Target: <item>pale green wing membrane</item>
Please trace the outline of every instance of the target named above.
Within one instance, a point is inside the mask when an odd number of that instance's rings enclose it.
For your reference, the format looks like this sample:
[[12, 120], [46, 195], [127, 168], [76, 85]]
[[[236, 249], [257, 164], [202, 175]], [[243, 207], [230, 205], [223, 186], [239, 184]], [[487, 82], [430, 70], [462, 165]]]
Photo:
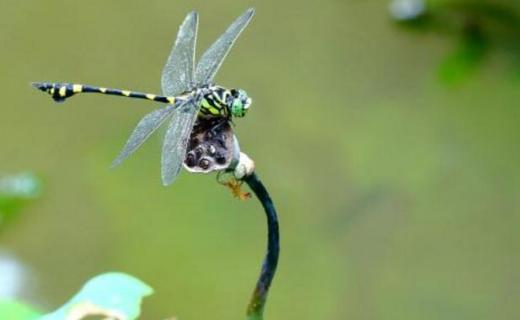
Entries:
[[112, 168], [118, 165], [142, 145], [151, 134], [158, 129], [161, 125], [175, 110], [175, 106], [170, 105], [168, 106], [154, 111], [148, 114], [141, 119], [130, 136], [125, 145], [123, 149], [117, 157], [112, 163]]
[[[194, 72], [194, 58], [198, 24], [198, 14], [195, 12], [191, 12], [186, 17], [178, 32], [174, 46], [163, 69], [161, 81], [163, 94], [172, 96], [181, 94], [192, 89]], [[161, 162], [161, 166], [162, 180], [164, 185], [168, 185], [172, 183], [180, 172], [185, 156], [187, 144], [191, 132], [198, 112], [198, 107], [192, 103], [188, 102], [173, 111], [171, 120], [168, 129], [164, 138]]]
[[200, 59], [195, 70], [195, 79], [198, 85], [203, 85], [211, 83], [227, 54], [242, 31], [247, 25], [253, 16], [255, 11], [251, 8], [247, 10], [231, 24], [228, 28], [207, 50]]
[[166, 63], [163, 69], [161, 79], [162, 91], [165, 96], [176, 96], [191, 89], [190, 87], [193, 83], [195, 44], [197, 35], [198, 21], [198, 14], [193, 11], [188, 14], [179, 29], [176, 40]]
[[[175, 43], [162, 72], [161, 81], [162, 91], [165, 96], [175, 96], [188, 90], [193, 82], [195, 42], [197, 33], [198, 19], [198, 14], [195, 12], [190, 12], [187, 16], [179, 29]], [[127, 141], [125, 146], [116, 159], [113, 161], [112, 166], [117, 166], [143, 144], [153, 132], [154, 132], [165, 122], [168, 117], [173, 116], [172, 123], [181, 120], [178, 116], [177, 108], [183, 109], [188, 106], [184, 103], [180, 104], [170, 105], [150, 113], [141, 119]], [[174, 168], [182, 166], [183, 158], [181, 158], [179, 163], [175, 164], [169, 161], [167, 165]], [[165, 137], [165, 146], [171, 138], [170, 134]], [[196, 114], [197, 112], [196, 108], [191, 107], [195, 111], [190, 111]], [[183, 130], [190, 130], [190, 127]], [[163, 165], [163, 171], [166, 169]]]
[[162, 181], [165, 186], [173, 183], [178, 175], [182, 167], [185, 158], [187, 145], [197, 117], [198, 112], [198, 108], [194, 103], [194, 101], [190, 101], [185, 105], [180, 107], [175, 110], [164, 139], [161, 162], [161, 167]]

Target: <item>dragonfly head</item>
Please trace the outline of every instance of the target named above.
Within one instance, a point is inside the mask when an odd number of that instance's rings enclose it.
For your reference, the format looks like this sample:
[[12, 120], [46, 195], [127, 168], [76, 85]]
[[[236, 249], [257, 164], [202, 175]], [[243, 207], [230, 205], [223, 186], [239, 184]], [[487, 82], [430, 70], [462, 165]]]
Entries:
[[244, 117], [248, 110], [252, 102], [252, 100], [243, 89], [232, 89], [231, 92], [232, 97], [231, 104], [231, 112], [232, 116], [237, 117]]

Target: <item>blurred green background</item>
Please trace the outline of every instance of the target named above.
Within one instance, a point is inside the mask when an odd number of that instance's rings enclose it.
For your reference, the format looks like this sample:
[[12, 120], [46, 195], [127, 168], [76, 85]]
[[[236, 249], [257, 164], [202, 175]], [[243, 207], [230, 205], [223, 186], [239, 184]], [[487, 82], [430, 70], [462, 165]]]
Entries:
[[[520, 214], [520, 65], [510, 58], [519, 56], [507, 46], [493, 46], [471, 76], [456, 85], [446, 85], [438, 76], [439, 65], [457, 48], [457, 36], [433, 31], [409, 32], [395, 23], [389, 15], [388, 1], [140, 1], [0, 1], [1, 74], [0, 139], [0, 172], [34, 171], [44, 179], [43, 195], [0, 231], [0, 262], [12, 266], [0, 272], [0, 283], [17, 287], [0, 289], [43, 310], [53, 310], [69, 298], [90, 277], [113, 269], [133, 274], [155, 288], [155, 294], [145, 300], [143, 319], [163, 319], [174, 314], [181, 319], [242, 319], [265, 251], [265, 216], [256, 200], [239, 202], [211, 176], [183, 174], [173, 186], [165, 189], [160, 182], [160, 146], [162, 135], [157, 134], [120, 168], [108, 169], [138, 119], [156, 107], [153, 103], [98, 96], [82, 96], [60, 105], [28, 86], [29, 81], [67, 81], [160, 92], [160, 73], [179, 26], [188, 10], [200, 11], [199, 54], [248, 6], [255, 6], [258, 12], [217, 75], [219, 85], [244, 87], [255, 101], [247, 117], [235, 122], [242, 149], [252, 157], [279, 210], [282, 240], [281, 258], [267, 306], [265, 319], [516, 319], [520, 313]], [[510, 10], [518, 10], [520, 5], [511, 1]]]

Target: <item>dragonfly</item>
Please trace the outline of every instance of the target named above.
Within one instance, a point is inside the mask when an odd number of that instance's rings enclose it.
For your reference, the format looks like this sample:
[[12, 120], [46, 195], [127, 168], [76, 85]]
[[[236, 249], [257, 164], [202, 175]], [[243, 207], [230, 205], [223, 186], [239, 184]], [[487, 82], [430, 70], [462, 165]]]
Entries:
[[254, 8], [249, 8], [232, 23], [202, 55], [195, 67], [195, 52], [198, 24], [198, 13], [193, 11], [188, 14], [179, 28], [176, 39], [162, 72], [161, 77], [162, 95], [73, 83], [43, 82], [32, 83], [33, 87], [49, 94], [57, 102], [62, 102], [75, 95], [82, 93], [92, 93], [148, 100], [165, 104], [165, 106], [147, 114], [139, 121], [122, 150], [113, 162], [112, 166], [117, 166], [133, 153], [165, 122], [169, 121], [162, 146], [161, 165], [161, 177], [164, 185], [169, 185], [173, 183], [184, 165], [189, 171], [206, 172], [226, 168], [231, 162], [230, 150], [236, 154], [238, 145], [231, 128], [233, 118], [243, 118], [251, 106], [252, 100], [243, 89], [230, 89], [213, 84], [213, 80], [230, 50], [241, 33], [249, 23], [255, 12]]

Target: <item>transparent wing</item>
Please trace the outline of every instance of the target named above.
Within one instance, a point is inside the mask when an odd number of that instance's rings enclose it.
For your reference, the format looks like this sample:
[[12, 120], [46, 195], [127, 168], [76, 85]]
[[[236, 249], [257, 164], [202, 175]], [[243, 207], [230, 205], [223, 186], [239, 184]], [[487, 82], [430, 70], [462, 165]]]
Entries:
[[176, 40], [166, 63], [163, 69], [161, 79], [162, 91], [165, 96], [174, 96], [189, 90], [193, 79], [195, 44], [197, 35], [198, 19], [198, 14], [193, 11], [188, 14], [179, 29]]
[[242, 31], [247, 25], [253, 16], [255, 12], [253, 8], [249, 8], [229, 26], [227, 30], [217, 39], [201, 57], [197, 65], [195, 73], [195, 79], [198, 85], [210, 84], [227, 54]]
[[112, 163], [112, 168], [118, 165], [142, 145], [151, 134], [160, 127], [162, 123], [166, 120], [168, 116], [172, 114], [176, 110], [174, 105], [170, 105], [168, 106], [154, 111], [148, 114], [141, 119], [130, 136], [125, 145], [123, 149]]
[[179, 173], [185, 158], [187, 145], [198, 113], [198, 107], [192, 100], [183, 106], [176, 109], [170, 123], [164, 139], [161, 163], [162, 181], [165, 186], [172, 184]]

